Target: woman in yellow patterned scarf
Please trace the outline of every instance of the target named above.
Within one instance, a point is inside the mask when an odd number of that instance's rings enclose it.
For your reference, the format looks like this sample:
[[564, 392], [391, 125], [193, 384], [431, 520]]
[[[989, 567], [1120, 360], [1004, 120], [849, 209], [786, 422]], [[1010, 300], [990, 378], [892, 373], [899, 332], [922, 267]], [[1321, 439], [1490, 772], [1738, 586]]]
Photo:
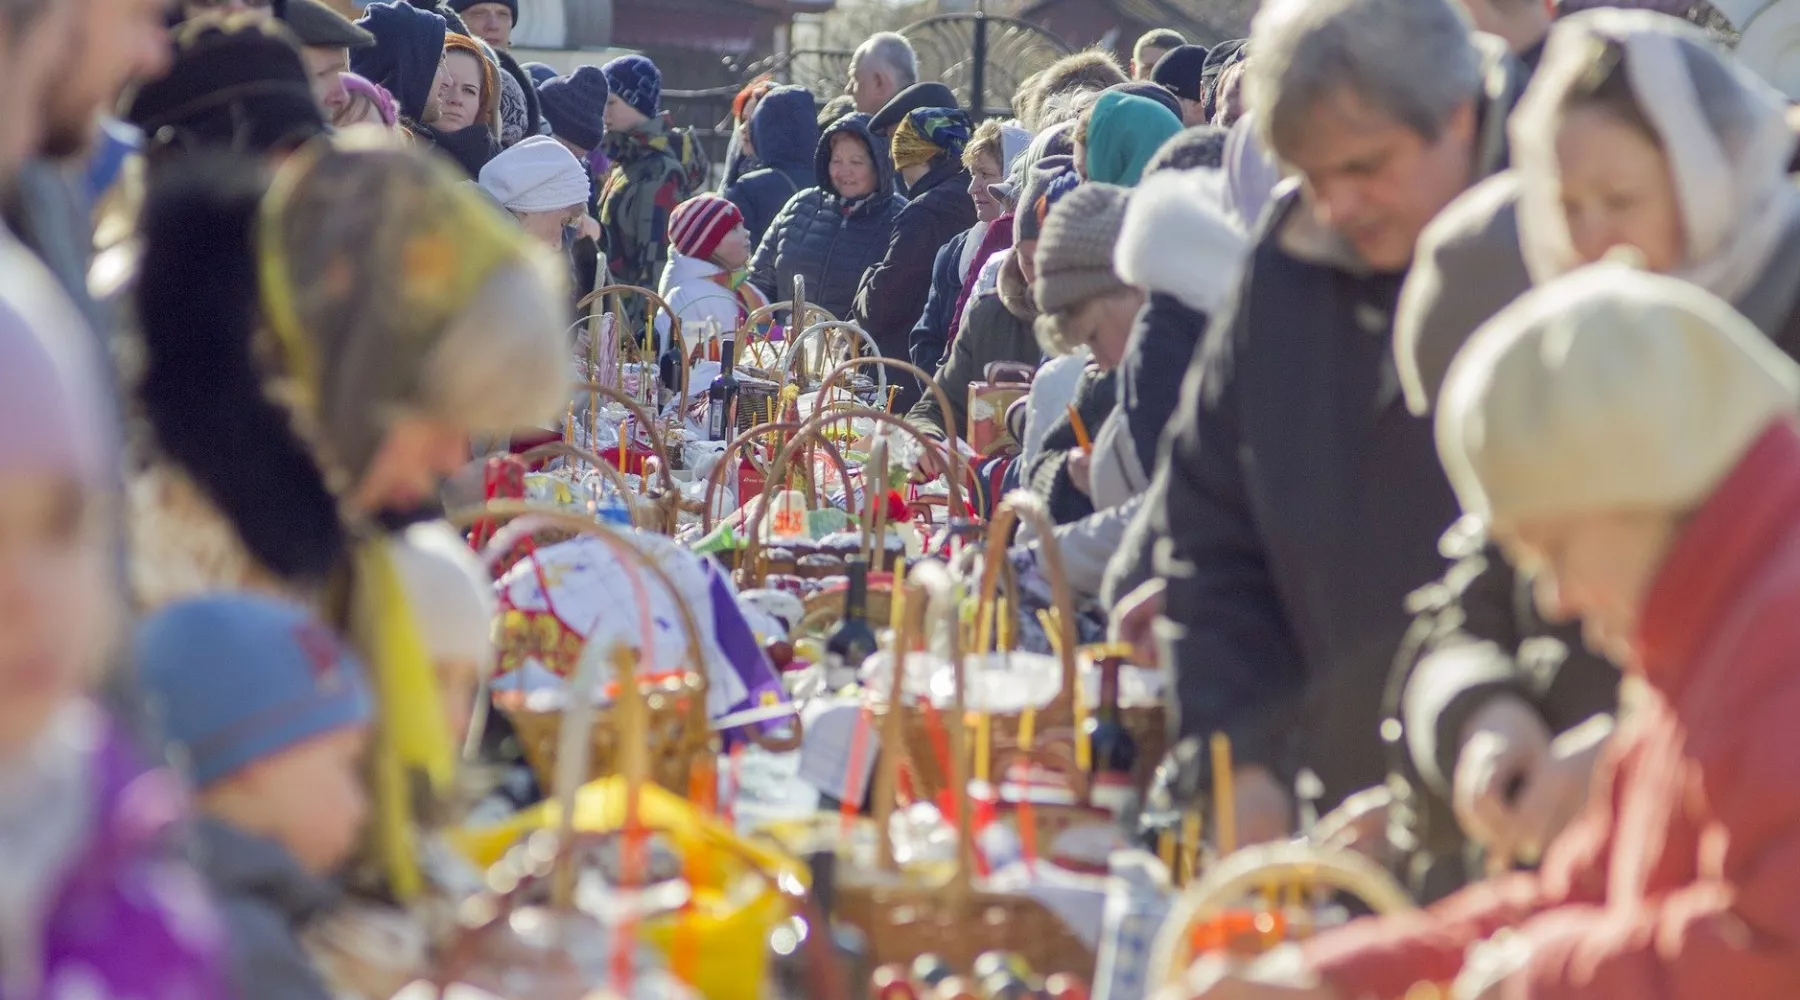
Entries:
[[440, 481], [469, 461], [468, 437], [542, 423], [559, 408], [568, 376], [567, 290], [554, 259], [438, 160], [371, 133], [306, 146], [273, 173], [250, 161], [197, 158], [156, 181], [142, 217], [144, 246], [136, 303], [144, 340], [144, 367], [137, 393], [151, 459], [130, 484], [133, 590], [147, 607], [207, 590], [268, 589], [309, 602], [355, 641], [375, 674], [382, 712], [374, 760], [378, 812], [374, 853], [383, 890], [405, 901], [423, 887], [411, 816], [416, 790], [445, 791], [455, 762], [431, 669], [390, 558], [395, 528], [431, 513]]

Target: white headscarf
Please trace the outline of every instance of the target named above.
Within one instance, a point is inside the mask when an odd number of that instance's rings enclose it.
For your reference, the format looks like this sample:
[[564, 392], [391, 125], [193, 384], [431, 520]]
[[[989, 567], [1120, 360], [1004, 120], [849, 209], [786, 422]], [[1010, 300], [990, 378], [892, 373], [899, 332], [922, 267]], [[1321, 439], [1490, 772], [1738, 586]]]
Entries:
[[479, 185], [506, 208], [516, 212], [553, 211], [586, 204], [590, 191], [587, 173], [580, 161], [557, 140], [544, 136], [532, 136], [501, 152], [480, 169]]
[[1580, 266], [1561, 204], [1555, 141], [1567, 96], [1592, 66], [1597, 42], [1613, 42], [1623, 50], [1622, 63], [1634, 98], [1658, 139], [1669, 164], [1686, 238], [1683, 261], [1672, 274], [1731, 302], [1758, 280], [1784, 231], [1800, 216], [1800, 196], [1786, 175], [1796, 138], [1783, 119], [1786, 103], [1781, 94], [1729, 56], [1719, 52], [1704, 32], [1678, 19], [1645, 10], [1597, 9], [1566, 16], [1551, 30], [1542, 62], [1508, 126], [1514, 165], [1522, 178], [1518, 217], [1522, 255], [1534, 282], [1540, 284]]

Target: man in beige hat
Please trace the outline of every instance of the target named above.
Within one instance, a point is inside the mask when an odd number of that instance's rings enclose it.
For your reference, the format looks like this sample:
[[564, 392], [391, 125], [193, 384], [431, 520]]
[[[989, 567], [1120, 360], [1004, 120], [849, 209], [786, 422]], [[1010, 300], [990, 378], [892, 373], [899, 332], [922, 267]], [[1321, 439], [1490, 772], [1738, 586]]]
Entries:
[[1329, 1000], [1406, 994], [1416, 983], [1454, 980], [1458, 1000], [1582, 997], [1597, 1000], [1786, 997], [1800, 975], [1800, 729], [1800, 501], [1800, 369], [1728, 305], [1689, 284], [1611, 263], [1574, 272], [1532, 292], [1480, 329], [1451, 366], [1436, 417], [1437, 448], [1462, 508], [1487, 526], [1510, 559], [1533, 574], [1537, 602], [1548, 617], [1582, 620], [1587, 641], [1623, 663], [1642, 692], [1594, 779], [1600, 793], [1550, 845], [1540, 872], [1514, 874], [1465, 890], [1428, 914], [1361, 921], [1240, 973], [1197, 964], [1185, 994], [1204, 1000]]

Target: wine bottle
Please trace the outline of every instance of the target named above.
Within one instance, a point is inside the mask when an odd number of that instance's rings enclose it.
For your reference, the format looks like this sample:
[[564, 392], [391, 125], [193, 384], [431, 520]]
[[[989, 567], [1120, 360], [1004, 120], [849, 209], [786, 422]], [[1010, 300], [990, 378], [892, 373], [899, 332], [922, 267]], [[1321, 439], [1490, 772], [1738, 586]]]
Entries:
[[1124, 662], [1123, 650], [1107, 649], [1097, 660], [1100, 676], [1099, 703], [1084, 725], [1084, 736], [1089, 741], [1092, 772], [1090, 779], [1090, 803], [1120, 816], [1130, 807], [1135, 795], [1135, 771], [1139, 749], [1120, 719], [1119, 698], [1120, 673]]
[[734, 373], [734, 339], [725, 339], [721, 348], [721, 369], [719, 375], [714, 378], [708, 390], [708, 439], [715, 441], [730, 441], [735, 434], [739, 393], [739, 384]]
[[844, 617], [837, 630], [829, 637], [826, 648], [826, 682], [834, 691], [851, 683], [864, 662], [877, 648], [876, 636], [867, 618], [867, 562], [859, 557], [852, 557], [845, 562], [848, 579]]

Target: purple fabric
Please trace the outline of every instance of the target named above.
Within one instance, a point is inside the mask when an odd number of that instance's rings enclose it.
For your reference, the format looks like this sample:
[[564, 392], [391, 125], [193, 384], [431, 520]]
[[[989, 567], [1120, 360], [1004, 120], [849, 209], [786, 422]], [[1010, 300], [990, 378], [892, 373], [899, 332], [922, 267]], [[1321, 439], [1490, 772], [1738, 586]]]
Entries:
[[[762, 705], [766, 693], [783, 705], [790, 701], [779, 676], [756, 640], [756, 636], [739, 609], [734, 593], [719, 565], [714, 560], [705, 560], [714, 612], [714, 637], [749, 691], [748, 695], [729, 710], [734, 713]], [[722, 732], [725, 749], [747, 742], [750, 727], [739, 727]], [[757, 732], [783, 727], [791, 723], [784, 721], [752, 724]]]
[[179, 781], [166, 770], [146, 770], [139, 766], [120, 734], [110, 728], [93, 765], [99, 803], [92, 839], [73, 864], [44, 925], [45, 965], [37, 1000], [61, 1000], [68, 997], [127, 997], [133, 1000], [228, 1000], [220, 961], [223, 931], [200, 877], [176, 852], [172, 834], [184, 808]]

